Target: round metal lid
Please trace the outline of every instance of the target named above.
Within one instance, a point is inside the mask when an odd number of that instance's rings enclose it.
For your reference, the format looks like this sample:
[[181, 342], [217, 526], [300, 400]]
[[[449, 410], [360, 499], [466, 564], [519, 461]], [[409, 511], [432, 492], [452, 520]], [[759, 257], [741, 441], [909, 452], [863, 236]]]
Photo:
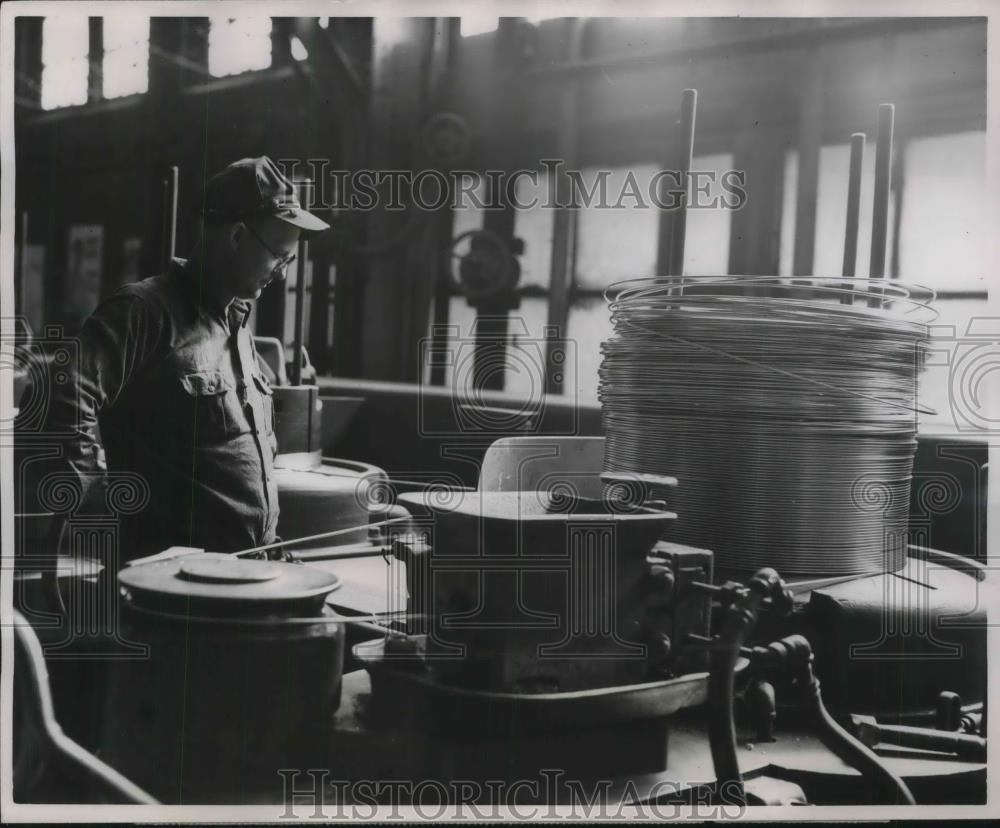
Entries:
[[128, 567], [118, 574], [119, 583], [128, 599], [142, 603], [144, 599], [187, 599], [209, 604], [226, 605], [241, 603], [256, 605], [263, 610], [272, 605], [306, 601], [327, 595], [339, 586], [339, 579], [331, 573], [304, 565], [273, 561], [240, 559], [222, 553], [203, 553], [197, 555]]

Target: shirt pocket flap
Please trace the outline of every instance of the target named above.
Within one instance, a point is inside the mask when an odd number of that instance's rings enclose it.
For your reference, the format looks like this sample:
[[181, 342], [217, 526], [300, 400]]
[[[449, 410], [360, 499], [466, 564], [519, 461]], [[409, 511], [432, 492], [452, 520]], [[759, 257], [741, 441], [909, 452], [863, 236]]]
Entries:
[[189, 395], [197, 397], [223, 394], [234, 388], [233, 382], [224, 374], [219, 371], [203, 371], [201, 372], [188, 373], [181, 376], [181, 384]]
[[269, 383], [261, 376], [254, 374], [253, 379], [258, 389], [264, 394], [268, 396], [272, 396], [274, 392]]

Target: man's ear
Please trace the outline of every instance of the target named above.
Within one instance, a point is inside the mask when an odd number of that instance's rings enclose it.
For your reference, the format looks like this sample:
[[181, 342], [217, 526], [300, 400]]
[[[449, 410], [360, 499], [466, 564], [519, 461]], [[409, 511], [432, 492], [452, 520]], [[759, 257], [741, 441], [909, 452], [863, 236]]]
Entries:
[[239, 222], [232, 224], [229, 230], [228, 237], [231, 249], [235, 250], [238, 246], [244, 232], [245, 228], [243, 224]]

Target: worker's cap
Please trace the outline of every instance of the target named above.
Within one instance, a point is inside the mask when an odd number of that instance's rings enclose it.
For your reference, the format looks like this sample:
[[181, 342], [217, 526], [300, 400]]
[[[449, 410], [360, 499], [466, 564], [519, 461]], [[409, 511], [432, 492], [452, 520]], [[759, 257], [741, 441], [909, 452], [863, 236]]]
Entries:
[[295, 188], [268, 156], [245, 158], [232, 163], [207, 182], [200, 209], [206, 217], [220, 221], [238, 221], [258, 217], [273, 217], [311, 233], [329, 229], [328, 224], [302, 208]]

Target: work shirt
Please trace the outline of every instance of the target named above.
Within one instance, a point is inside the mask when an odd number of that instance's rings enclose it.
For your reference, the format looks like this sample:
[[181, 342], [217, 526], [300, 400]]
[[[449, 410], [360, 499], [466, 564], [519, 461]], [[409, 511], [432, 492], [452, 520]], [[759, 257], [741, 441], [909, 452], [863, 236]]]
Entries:
[[[235, 299], [225, 308], [210, 300], [193, 265], [176, 258], [166, 274], [122, 287], [98, 307], [82, 328], [77, 355], [70, 367], [71, 381], [54, 387], [48, 419], [52, 433], [66, 433], [63, 459], [88, 487], [100, 476], [95, 426], [99, 423], [111, 484], [134, 488], [135, 492], [119, 491], [119, 565], [127, 560], [159, 552], [173, 545], [196, 546], [210, 551], [231, 552], [274, 541], [278, 514], [277, 489], [272, 462], [276, 451], [272, 391], [258, 367], [252, 336], [247, 326], [250, 302]], [[106, 497], [114, 512], [115, 497]]]

